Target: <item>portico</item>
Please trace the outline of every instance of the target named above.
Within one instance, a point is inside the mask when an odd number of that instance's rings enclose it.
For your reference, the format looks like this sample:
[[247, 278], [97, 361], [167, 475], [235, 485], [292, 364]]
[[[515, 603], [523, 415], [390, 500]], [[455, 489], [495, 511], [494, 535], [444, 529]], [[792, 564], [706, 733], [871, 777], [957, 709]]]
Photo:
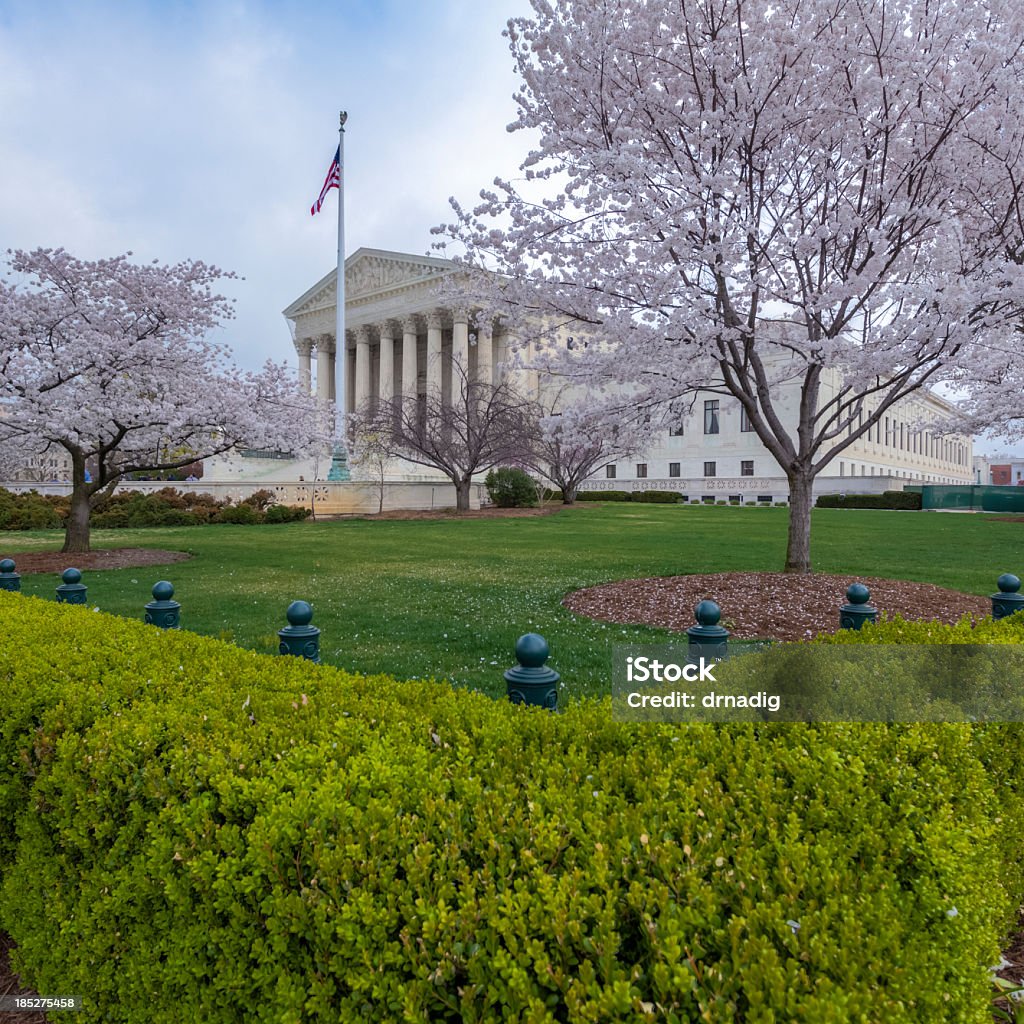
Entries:
[[335, 338], [336, 282], [333, 270], [283, 312], [294, 326], [294, 345], [298, 358], [300, 383], [314, 391], [322, 405], [336, 405], [337, 358], [346, 359], [344, 408], [347, 413], [360, 413], [377, 402], [401, 399], [412, 402], [431, 392], [447, 401], [451, 398], [453, 364], [460, 366], [473, 378], [492, 383], [496, 368], [505, 362], [509, 340], [499, 325], [467, 308], [445, 304], [442, 289], [459, 270], [451, 261], [372, 249], [361, 248], [346, 260], [346, 339], [340, 354]]

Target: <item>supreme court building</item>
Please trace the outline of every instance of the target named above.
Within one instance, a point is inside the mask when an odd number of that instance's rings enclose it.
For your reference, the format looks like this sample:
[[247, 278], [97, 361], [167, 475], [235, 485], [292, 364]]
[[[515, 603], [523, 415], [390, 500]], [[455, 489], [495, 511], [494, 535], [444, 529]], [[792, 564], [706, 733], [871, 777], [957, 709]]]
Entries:
[[[513, 371], [518, 385], [535, 397], [545, 381], [534, 372], [508, 368], [517, 342], [502, 323], [479, 318], [474, 310], [446, 305], [443, 286], [460, 268], [444, 259], [363, 248], [346, 259], [346, 338], [340, 347], [336, 338], [336, 277], [331, 271], [283, 311], [291, 327], [300, 381], [325, 404], [335, 403], [336, 360], [345, 359], [346, 410], [358, 410], [369, 400], [420, 396], [432, 389], [446, 399], [451, 395], [453, 360], [483, 380], [494, 381]], [[736, 400], [711, 392], [698, 394], [686, 413], [653, 439], [646, 452], [601, 468], [583, 487], [590, 490], [668, 490], [692, 500], [738, 498], [744, 502], [788, 499], [788, 484], [777, 463], [753, 432]], [[972, 483], [972, 438], [931, 432], [926, 425], [949, 415], [953, 407], [932, 392], [923, 391], [895, 406], [876, 428], [843, 451], [816, 482], [815, 493], [879, 492], [913, 483]], [[444, 487], [444, 476], [425, 467], [397, 461], [389, 467], [388, 478], [395, 487], [389, 507], [424, 507], [421, 486]], [[260, 467], [259, 453], [250, 453], [235, 472], [244, 479], [325, 481], [329, 466], [288, 463]], [[795, 422], [798, 387], [790, 397], [780, 384], [782, 416]], [[842, 386], [835, 371], [823, 375], [822, 398], [824, 402]], [[400, 496], [402, 484], [420, 486], [420, 497]], [[357, 465], [352, 480], [360, 480]], [[529, 352], [519, 354], [528, 363]]]

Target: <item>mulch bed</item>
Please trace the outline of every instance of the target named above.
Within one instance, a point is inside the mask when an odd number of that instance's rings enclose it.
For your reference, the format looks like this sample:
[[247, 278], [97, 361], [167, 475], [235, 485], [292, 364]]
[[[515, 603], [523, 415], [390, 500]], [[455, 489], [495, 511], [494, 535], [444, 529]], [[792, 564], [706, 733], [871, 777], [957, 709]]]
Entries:
[[626, 580], [577, 591], [567, 596], [562, 603], [575, 613], [606, 622], [655, 626], [681, 631], [695, 624], [693, 609], [700, 600], [713, 599], [722, 609], [722, 623], [737, 638], [766, 638], [795, 641], [838, 630], [838, 608], [846, 602], [845, 591], [852, 582], [866, 583], [871, 593], [871, 605], [892, 616], [954, 623], [968, 613], [976, 619], [991, 613], [990, 600], [928, 584], [871, 577], [773, 573], [722, 573]]
[[[35, 993], [21, 987], [18, 982], [10, 967], [8, 953], [13, 944], [8, 937], [0, 931], [0, 995], [35, 995]], [[0, 1010], [0, 1024], [47, 1024], [47, 1016], [41, 1011], [8, 1011]], [[58, 993], [62, 995], [76, 994], [78, 993]]]
[[[61, 573], [65, 569], [72, 566], [79, 569], [98, 570], [128, 568], [168, 564], [191, 559], [191, 555], [187, 552], [140, 548], [118, 548], [97, 550], [86, 553], [69, 554], [58, 552], [24, 552], [11, 555], [16, 564], [16, 571], [20, 574]], [[0, 547], [0, 558], [6, 557]]]

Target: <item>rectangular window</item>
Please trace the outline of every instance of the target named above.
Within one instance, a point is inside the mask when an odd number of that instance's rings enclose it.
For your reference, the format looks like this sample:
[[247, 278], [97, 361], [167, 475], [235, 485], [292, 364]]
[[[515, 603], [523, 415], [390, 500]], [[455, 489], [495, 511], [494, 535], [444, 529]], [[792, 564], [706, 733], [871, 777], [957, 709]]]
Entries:
[[712, 461], [706, 461], [704, 464], [704, 477], [716, 477], [716, 462]]
[[752, 477], [754, 474], [754, 460], [741, 460], [741, 476], [748, 476]]
[[610, 464], [605, 467], [606, 479], [616, 479], [617, 468], [615, 464]]
[[840, 476], [842, 477], [845, 475], [844, 470], [844, 464], [841, 460], [839, 463]]
[[680, 477], [680, 462], [669, 462], [669, 477]]
[[670, 428], [669, 435], [675, 437], [684, 435], [684, 424], [682, 420], [680, 420]]
[[704, 434], [717, 434], [720, 432], [719, 425], [719, 409], [720, 403], [718, 399], [705, 401], [704, 424]]
[[754, 429], [751, 422], [746, 408], [741, 406], [740, 427], [741, 432], [753, 432]]
[[647, 463], [642, 464], [636, 464], [636, 478], [647, 478]]

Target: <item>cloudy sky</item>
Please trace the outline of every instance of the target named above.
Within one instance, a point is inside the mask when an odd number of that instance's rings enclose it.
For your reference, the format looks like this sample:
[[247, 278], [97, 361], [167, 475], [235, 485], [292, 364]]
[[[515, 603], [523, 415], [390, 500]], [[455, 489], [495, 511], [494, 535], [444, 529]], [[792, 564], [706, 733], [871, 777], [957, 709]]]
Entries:
[[[528, 0], [39, 0], [0, 0], [0, 249], [62, 246], [89, 259], [131, 250], [139, 260], [199, 258], [245, 277], [224, 286], [236, 300], [237, 317], [224, 331], [240, 365], [256, 369], [266, 358], [296, 362], [282, 309], [334, 267], [336, 248], [336, 193], [318, 217], [309, 214], [336, 146], [338, 110], [346, 108], [346, 249], [364, 246], [426, 254], [435, 240], [429, 229], [449, 217], [448, 196], [455, 195], [467, 205], [497, 176], [514, 177], [529, 140], [505, 130], [517, 111], [511, 97], [518, 83], [501, 33], [509, 16], [528, 13]], [[1006, 450], [998, 440], [975, 450]]]
[[364, 246], [426, 254], [434, 240], [429, 228], [449, 218], [448, 196], [469, 202], [499, 174], [512, 177], [528, 146], [525, 137], [505, 131], [515, 115], [516, 78], [502, 33], [508, 17], [528, 11], [527, 0], [150, 0], [79, 0], [72, 2], [0, 0], [0, 241], [3, 249], [62, 246], [80, 257], [101, 257], [131, 250], [139, 260], [198, 258], [244, 276], [224, 289], [237, 300], [237, 316], [225, 332], [240, 364], [253, 369], [267, 358], [295, 360], [282, 309], [335, 266], [336, 192], [323, 213], [311, 219], [310, 212], [337, 144], [338, 111], [346, 108], [346, 249]]

